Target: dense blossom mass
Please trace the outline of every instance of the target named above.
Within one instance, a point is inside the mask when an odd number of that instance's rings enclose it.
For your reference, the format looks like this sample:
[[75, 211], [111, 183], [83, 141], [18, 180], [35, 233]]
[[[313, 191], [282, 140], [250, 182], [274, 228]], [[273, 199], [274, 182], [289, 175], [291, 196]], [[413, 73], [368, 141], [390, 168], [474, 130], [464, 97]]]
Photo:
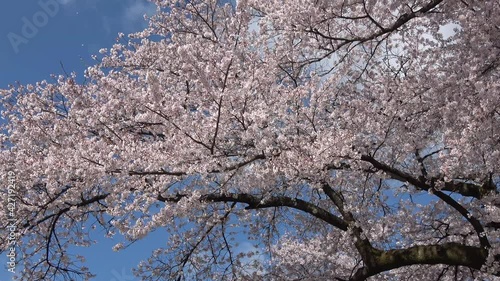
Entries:
[[[149, 259], [139, 264], [134, 273], [143, 280], [498, 280], [500, 273], [500, 3], [495, 0], [299, 0], [289, 1], [255, 0], [222, 1], [212, 0], [154, 0], [158, 10], [145, 30], [127, 36], [121, 33], [115, 45], [96, 54], [96, 65], [87, 69], [84, 78], [71, 74], [30, 85], [19, 84], [0, 91], [4, 120], [1, 125], [2, 182], [8, 182], [9, 170], [15, 172], [18, 257], [22, 280], [84, 279], [93, 277], [75, 246], [91, 246], [94, 229], [135, 241], [160, 228], [167, 233]], [[8, 211], [1, 209], [2, 237], [7, 237]], [[9, 251], [8, 239], [0, 241], [3, 254]], [[2, 184], [2, 196], [7, 200], [7, 190]], [[127, 246], [126, 242], [115, 246], [117, 251]]]

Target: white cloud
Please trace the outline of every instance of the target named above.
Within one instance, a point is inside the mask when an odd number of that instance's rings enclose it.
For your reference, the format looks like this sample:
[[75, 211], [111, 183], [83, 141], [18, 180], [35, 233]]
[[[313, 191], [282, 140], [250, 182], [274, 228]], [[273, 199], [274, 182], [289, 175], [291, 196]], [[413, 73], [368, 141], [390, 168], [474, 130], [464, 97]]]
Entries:
[[152, 16], [156, 11], [156, 6], [153, 4], [144, 0], [133, 0], [129, 1], [129, 5], [125, 9], [122, 20], [123, 20], [123, 26], [126, 31], [137, 30], [138, 25], [143, 28], [147, 26], [147, 22], [144, 19], [144, 15]]

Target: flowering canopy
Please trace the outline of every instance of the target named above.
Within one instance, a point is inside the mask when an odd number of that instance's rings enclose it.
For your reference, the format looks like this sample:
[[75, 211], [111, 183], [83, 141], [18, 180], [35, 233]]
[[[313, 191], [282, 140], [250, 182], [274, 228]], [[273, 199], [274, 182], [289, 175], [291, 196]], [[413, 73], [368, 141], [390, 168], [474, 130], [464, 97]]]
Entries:
[[[147, 237], [151, 231], [162, 228], [168, 231], [168, 241], [161, 241], [149, 260], [140, 264], [135, 273], [144, 280], [453, 280], [500, 277], [500, 178], [500, 4], [493, 0], [383, 0], [296, 0], [292, 1], [242, 0], [234, 2], [211, 0], [155, 0], [157, 14], [149, 19], [149, 27], [142, 32], [120, 37], [117, 44], [96, 56], [96, 65], [87, 69], [84, 82], [78, 84], [76, 75], [54, 76], [54, 81], [14, 86], [1, 92], [3, 110], [1, 162], [16, 173], [19, 246], [23, 266], [22, 279], [91, 278], [91, 273], [67, 250], [70, 245], [90, 246], [89, 233], [95, 228], [104, 228], [110, 236], [119, 233], [131, 241]], [[237, 244], [246, 238], [254, 245], [245, 253]], [[0, 215], [5, 225], [9, 215], [2, 209]], [[1, 250], [8, 250], [7, 240], [0, 240]]]

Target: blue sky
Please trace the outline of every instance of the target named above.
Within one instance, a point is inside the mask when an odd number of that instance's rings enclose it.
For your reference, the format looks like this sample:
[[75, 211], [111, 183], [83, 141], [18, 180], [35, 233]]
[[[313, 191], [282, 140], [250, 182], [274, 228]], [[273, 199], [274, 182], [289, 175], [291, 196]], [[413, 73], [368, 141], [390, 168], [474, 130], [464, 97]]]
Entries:
[[[33, 1], [19, 0], [3, 2], [0, 12], [0, 69], [0, 88], [5, 88], [8, 84], [18, 81], [26, 84], [48, 78], [51, 73], [62, 73], [60, 62], [62, 61], [67, 71], [75, 71], [80, 75], [86, 66], [92, 63], [89, 55], [96, 54], [101, 47], [110, 47], [115, 41], [118, 32], [128, 33], [141, 30], [147, 24], [141, 15], [154, 13], [155, 7], [145, 0], [43, 0]], [[35, 33], [29, 26], [26, 22], [30, 22], [35, 28]], [[44, 9], [44, 6], [51, 6], [51, 9]]]
[[[80, 78], [85, 68], [93, 63], [89, 56], [97, 53], [100, 48], [109, 47], [115, 42], [118, 32], [128, 33], [141, 30], [148, 24], [143, 19], [143, 15], [154, 13], [155, 7], [145, 0], [38, 0], [32, 1], [19, 0], [15, 1], [4, 1], [0, 10], [0, 89], [18, 81], [23, 84], [30, 83], [50, 78], [50, 74], [62, 74], [61, 61], [67, 72], [75, 71]], [[103, 239], [104, 233], [98, 231], [92, 236], [100, 242], [92, 248], [77, 250], [87, 257], [87, 266], [98, 276], [94, 280], [117, 281], [135, 281], [129, 270], [136, 266], [139, 261], [148, 257], [153, 249], [166, 245], [167, 234], [163, 231], [158, 231], [145, 239], [118, 253], [113, 252], [111, 248], [118, 240]], [[0, 281], [11, 280], [12, 275], [5, 269], [7, 258], [4, 253], [0, 258]], [[33, 25], [35, 29], [28, 26]]]

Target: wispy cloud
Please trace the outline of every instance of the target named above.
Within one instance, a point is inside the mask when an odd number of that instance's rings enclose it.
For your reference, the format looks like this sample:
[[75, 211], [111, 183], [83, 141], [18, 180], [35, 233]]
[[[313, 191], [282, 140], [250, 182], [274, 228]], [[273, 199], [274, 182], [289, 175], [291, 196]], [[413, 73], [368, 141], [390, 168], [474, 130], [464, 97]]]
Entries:
[[107, 35], [110, 35], [112, 31], [112, 29], [110, 19], [108, 16], [101, 16], [102, 26], [103, 30], [105, 31]]
[[73, 10], [79, 9], [80, 10], [92, 9], [97, 10], [97, 6], [99, 2], [102, 2], [102, 0], [55, 0], [64, 7]]
[[62, 5], [65, 5], [72, 4], [76, 2], [76, 0], [58, 0], [56, 1]]
[[133, 0], [129, 1], [129, 5], [125, 8], [122, 20], [124, 29], [127, 31], [132, 30], [137, 30], [137, 26], [146, 27], [147, 23], [144, 19], [144, 15], [150, 16], [156, 13], [156, 6], [153, 4], [144, 0]]

